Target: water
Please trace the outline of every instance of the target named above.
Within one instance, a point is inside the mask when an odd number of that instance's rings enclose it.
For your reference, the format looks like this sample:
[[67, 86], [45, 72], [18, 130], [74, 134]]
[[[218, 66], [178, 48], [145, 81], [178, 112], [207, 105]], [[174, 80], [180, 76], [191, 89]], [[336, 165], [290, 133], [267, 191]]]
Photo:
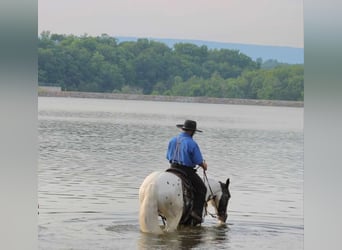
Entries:
[[[303, 249], [303, 108], [227, 105], [115, 100], [39, 97], [39, 145], [38, 188], [39, 212], [39, 249], [222, 249]], [[207, 177], [223, 181], [229, 177], [231, 181], [230, 189], [232, 196], [229, 204], [227, 226], [218, 226], [214, 218], [207, 216], [201, 228], [184, 228], [174, 233], [158, 236], [140, 233], [138, 221], [138, 189], [144, 178], [154, 170], [162, 170], [168, 167], [165, 157], [168, 140], [180, 131], [174, 126], [186, 119], [198, 120], [198, 128], [205, 132], [194, 135], [208, 164]]]

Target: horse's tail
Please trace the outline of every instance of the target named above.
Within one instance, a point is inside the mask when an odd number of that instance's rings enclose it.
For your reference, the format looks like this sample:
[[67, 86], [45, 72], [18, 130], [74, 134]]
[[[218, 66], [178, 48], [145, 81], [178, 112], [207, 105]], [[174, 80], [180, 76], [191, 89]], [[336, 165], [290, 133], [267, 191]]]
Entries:
[[157, 189], [155, 183], [149, 183], [144, 187], [144, 191], [141, 195], [139, 217], [140, 228], [142, 232], [160, 234], [164, 233], [163, 232], [159, 224], [158, 219], [159, 213], [158, 215], [158, 210]]

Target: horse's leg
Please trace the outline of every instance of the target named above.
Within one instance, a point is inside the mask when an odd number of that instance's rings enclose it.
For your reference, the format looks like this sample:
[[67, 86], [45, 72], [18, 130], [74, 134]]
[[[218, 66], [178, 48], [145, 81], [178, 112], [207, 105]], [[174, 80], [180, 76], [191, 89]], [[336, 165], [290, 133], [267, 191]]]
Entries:
[[177, 228], [181, 218], [182, 214], [182, 209], [183, 208], [179, 209], [172, 214], [170, 214], [166, 217], [167, 223], [166, 231], [171, 232], [175, 231]]
[[183, 210], [183, 198], [177, 196], [173, 201], [168, 203], [168, 208], [166, 212], [165, 210], [165, 215], [167, 223], [167, 225], [166, 229], [168, 232], [172, 232], [176, 230], [179, 224], [180, 220], [182, 216]]

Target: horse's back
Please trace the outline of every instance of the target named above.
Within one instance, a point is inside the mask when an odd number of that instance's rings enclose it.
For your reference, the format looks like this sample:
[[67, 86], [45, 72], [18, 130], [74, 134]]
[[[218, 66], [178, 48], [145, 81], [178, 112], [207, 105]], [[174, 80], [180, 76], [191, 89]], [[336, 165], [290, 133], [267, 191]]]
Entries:
[[144, 200], [146, 196], [156, 200], [157, 204], [160, 209], [168, 207], [171, 205], [178, 207], [183, 207], [183, 195], [182, 182], [180, 178], [174, 174], [168, 172], [162, 171], [155, 171], [146, 177], [141, 186], [139, 190], [139, 196], [140, 204]]
[[163, 173], [159, 174], [157, 179], [156, 180], [156, 187], [158, 187], [158, 193], [159, 201], [162, 203], [170, 203], [171, 201], [176, 202], [176, 200], [180, 200], [177, 203], [183, 202], [182, 189], [182, 182], [180, 178], [174, 174], [167, 172], [161, 172]]
[[177, 176], [171, 173], [163, 171], [155, 171], [148, 175], [144, 180], [139, 190], [139, 197], [140, 195], [141, 199], [145, 192], [148, 185], [155, 185], [159, 194], [166, 194], [164, 195], [170, 194], [170, 195], [176, 191], [180, 191], [182, 190], [182, 186], [181, 179]]

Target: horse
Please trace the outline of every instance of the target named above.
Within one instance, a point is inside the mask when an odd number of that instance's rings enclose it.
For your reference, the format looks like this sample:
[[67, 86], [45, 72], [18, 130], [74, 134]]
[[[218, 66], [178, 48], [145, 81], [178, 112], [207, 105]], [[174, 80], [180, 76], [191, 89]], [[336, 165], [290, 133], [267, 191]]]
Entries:
[[[148, 175], [144, 180], [139, 189], [139, 201], [140, 205], [139, 214], [139, 218], [140, 230], [145, 233], [161, 234], [165, 232], [172, 232], [176, 230], [179, 225], [189, 225], [196, 226], [196, 225], [189, 223], [189, 215], [191, 211], [192, 201], [192, 194], [190, 186], [186, 184], [186, 180], [179, 175], [175, 173], [164, 171], [155, 171]], [[231, 196], [229, 189], [230, 179], [228, 178], [225, 183], [206, 178], [205, 184], [207, 189], [204, 207], [202, 217], [202, 222], [206, 212], [206, 205], [209, 204], [215, 208], [216, 216], [220, 224], [224, 224], [228, 216], [227, 211], [228, 202]], [[165, 226], [163, 231], [159, 223], [159, 216], [161, 217]]]

